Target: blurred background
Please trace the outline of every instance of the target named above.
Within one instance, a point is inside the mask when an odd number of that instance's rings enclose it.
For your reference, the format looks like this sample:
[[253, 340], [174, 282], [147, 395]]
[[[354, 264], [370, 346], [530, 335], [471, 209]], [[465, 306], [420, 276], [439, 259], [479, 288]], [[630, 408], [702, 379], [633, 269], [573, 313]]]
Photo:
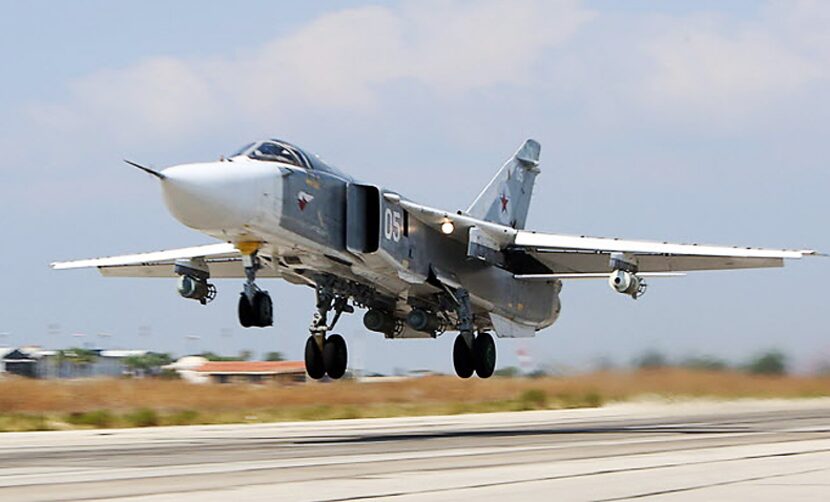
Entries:
[[[830, 178], [827, 131], [830, 115], [830, 4], [816, 1], [650, 2], [510, 1], [126, 2], [0, 2], [0, 59], [4, 62], [0, 93], [0, 219], [4, 231], [0, 268], [0, 346], [37, 345], [45, 349], [137, 349], [179, 356], [205, 353], [265, 360], [272, 351], [287, 359], [300, 359], [313, 307], [313, 291], [273, 280], [261, 282], [275, 300], [275, 328], [242, 330], [235, 319], [239, 281], [220, 279], [218, 300], [205, 307], [178, 297], [173, 280], [104, 279], [94, 271], [53, 272], [50, 261], [145, 251], [208, 243], [209, 239], [182, 226], [166, 213], [156, 180], [122, 164], [124, 157], [158, 167], [218, 158], [255, 138], [279, 137], [302, 146], [357, 177], [391, 187], [426, 204], [453, 210], [466, 207], [496, 170], [528, 136], [542, 142], [542, 163], [527, 227], [544, 231], [661, 240], [829, 250]], [[747, 367], [772, 352], [793, 372], [825, 371], [830, 357], [830, 329], [826, 320], [830, 260], [817, 257], [776, 270], [694, 274], [682, 279], [652, 282], [648, 295], [636, 302], [612, 292], [601, 280], [566, 283], [561, 320], [529, 341], [499, 340], [499, 367], [556, 373], [699, 360]], [[359, 314], [342, 319], [338, 327], [350, 343], [351, 366], [364, 373], [451, 372], [451, 339], [388, 341], [364, 331]]]

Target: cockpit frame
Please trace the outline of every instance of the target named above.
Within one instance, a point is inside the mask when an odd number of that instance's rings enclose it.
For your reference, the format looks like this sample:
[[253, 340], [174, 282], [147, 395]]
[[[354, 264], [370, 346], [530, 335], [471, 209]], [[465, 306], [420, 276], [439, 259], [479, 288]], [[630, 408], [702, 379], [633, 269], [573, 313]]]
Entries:
[[278, 139], [271, 138], [257, 141], [250, 143], [233, 154], [230, 159], [243, 156], [253, 160], [269, 162], [276, 162], [312, 171], [319, 171], [328, 173], [347, 180], [352, 178], [336, 168], [325, 163], [317, 156], [308, 154], [300, 148]]

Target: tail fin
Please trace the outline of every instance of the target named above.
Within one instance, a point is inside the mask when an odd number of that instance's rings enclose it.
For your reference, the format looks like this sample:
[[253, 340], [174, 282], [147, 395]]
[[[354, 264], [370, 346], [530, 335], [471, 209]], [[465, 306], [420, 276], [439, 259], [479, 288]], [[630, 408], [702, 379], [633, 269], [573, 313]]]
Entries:
[[504, 165], [466, 211], [471, 216], [491, 222], [503, 224], [518, 229], [523, 229], [526, 221], [535, 178], [539, 171], [538, 167], [541, 145], [533, 139], [528, 139]]

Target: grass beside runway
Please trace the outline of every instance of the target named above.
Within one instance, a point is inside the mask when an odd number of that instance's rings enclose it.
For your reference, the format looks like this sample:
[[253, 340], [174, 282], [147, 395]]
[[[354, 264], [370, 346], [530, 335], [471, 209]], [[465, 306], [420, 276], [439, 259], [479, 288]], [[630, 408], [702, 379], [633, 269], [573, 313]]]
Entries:
[[14, 378], [0, 381], [0, 431], [52, 430], [198, 424], [253, 423], [281, 421], [436, 415], [541, 409], [596, 407], [608, 402], [632, 400], [646, 396], [665, 399], [705, 398], [797, 398], [830, 396], [830, 377], [783, 376], [771, 377], [721, 371], [697, 371], [678, 369], [659, 369], [630, 372], [603, 372], [557, 378], [502, 378], [461, 380], [454, 377], [428, 377], [392, 382], [363, 383], [348, 381], [303, 384], [287, 387], [247, 384], [189, 384], [183, 381], [112, 379], [61, 381], [31, 380]]

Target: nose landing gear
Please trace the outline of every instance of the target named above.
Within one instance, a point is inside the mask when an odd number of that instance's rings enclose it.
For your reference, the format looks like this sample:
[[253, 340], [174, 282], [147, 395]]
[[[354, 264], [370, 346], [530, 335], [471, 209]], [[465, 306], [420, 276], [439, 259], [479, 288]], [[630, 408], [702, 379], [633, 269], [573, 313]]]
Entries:
[[246, 276], [246, 281], [239, 299], [238, 308], [238, 315], [240, 323], [243, 327], [265, 327], [273, 325], [273, 308], [272, 301], [268, 293], [259, 289], [255, 283], [256, 273], [262, 266], [258, 257], [256, 248], [246, 254], [246, 246], [239, 249], [244, 252], [242, 258]]
[[257, 289], [253, 294], [253, 298], [249, 299], [248, 295], [244, 291], [240, 295], [238, 306], [238, 314], [240, 323], [244, 328], [253, 327], [267, 327], [273, 325], [273, 312], [272, 301], [268, 293]]

